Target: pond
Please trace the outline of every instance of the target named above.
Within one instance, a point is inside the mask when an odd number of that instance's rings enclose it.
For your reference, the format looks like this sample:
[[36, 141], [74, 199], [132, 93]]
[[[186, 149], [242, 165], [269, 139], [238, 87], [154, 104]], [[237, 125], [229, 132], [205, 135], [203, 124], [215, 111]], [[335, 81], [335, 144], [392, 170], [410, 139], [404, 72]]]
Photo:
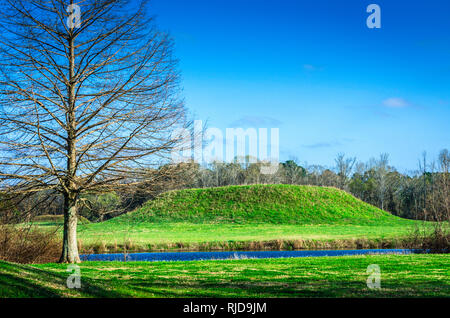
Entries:
[[207, 260], [245, 259], [264, 258], [281, 258], [304, 257], [315, 257], [338, 256], [361, 255], [386, 254], [408, 254], [420, 252], [418, 250], [404, 249], [360, 249], [358, 250], [306, 250], [284, 251], [232, 251], [210, 252], [163, 252], [141, 253], [132, 253], [126, 254], [122, 253], [112, 254], [99, 254], [81, 255], [81, 259], [85, 261], [184, 261]]

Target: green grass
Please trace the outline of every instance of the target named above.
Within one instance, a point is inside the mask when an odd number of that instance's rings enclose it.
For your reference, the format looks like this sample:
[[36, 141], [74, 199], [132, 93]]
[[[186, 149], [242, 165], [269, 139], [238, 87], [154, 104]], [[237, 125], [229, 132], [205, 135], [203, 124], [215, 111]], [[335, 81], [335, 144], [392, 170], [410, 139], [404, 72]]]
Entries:
[[[66, 279], [70, 273], [66, 272], [66, 266], [61, 264], [23, 265], [0, 262], [0, 297], [450, 297], [450, 255], [372, 255], [365, 256], [234, 260], [178, 262], [86, 262], [81, 264], [81, 290], [71, 290], [66, 288]], [[381, 290], [372, 290], [367, 287], [366, 282], [368, 275], [365, 269], [372, 264], [380, 265], [381, 272]]]

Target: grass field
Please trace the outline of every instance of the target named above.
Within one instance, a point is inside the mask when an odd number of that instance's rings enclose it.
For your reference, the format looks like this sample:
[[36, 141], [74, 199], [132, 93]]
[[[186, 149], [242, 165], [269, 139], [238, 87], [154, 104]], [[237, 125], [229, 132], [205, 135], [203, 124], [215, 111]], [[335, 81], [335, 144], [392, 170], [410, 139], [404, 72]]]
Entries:
[[[81, 290], [67, 289], [66, 280], [70, 273], [66, 272], [67, 266], [62, 264], [20, 265], [0, 261], [0, 297], [450, 297], [450, 255], [372, 255], [366, 256], [233, 260], [178, 262], [86, 262], [81, 264]], [[366, 284], [368, 276], [366, 270], [370, 264], [379, 264], [381, 271], [381, 290], [369, 289]]]

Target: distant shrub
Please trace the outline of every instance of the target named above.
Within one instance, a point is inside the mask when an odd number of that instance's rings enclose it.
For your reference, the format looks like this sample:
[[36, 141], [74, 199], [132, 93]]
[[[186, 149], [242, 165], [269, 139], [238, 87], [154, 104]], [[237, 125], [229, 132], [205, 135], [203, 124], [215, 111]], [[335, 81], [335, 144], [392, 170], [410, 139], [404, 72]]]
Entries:
[[0, 224], [0, 259], [12, 262], [21, 263], [42, 263], [55, 262], [57, 261], [61, 251], [61, 243], [57, 236], [55, 231], [47, 231], [37, 230], [31, 226], [24, 226], [5, 224]]
[[428, 230], [418, 227], [411, 233], [407, 243], [409, 248], [416, 249], [421, 249], [430, 253], [450, 253], [450, 227], [448, 222], [436, 222], [431, 232]]

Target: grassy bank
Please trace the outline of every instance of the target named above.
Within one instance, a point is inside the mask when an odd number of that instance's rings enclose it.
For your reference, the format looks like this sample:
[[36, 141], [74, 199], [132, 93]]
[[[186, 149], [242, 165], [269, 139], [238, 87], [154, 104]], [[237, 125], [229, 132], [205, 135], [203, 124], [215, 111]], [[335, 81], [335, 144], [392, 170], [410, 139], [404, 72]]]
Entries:
[[204, 224], [182, 223], [121, 223], [106, 222], [79, 227], [79, 244], [83, 252], [90, 253], [118, 252], [123, 250], [136, 251], [173, 250], [177, 249], [190, 250], [235, 250], [244, 249], [251, 250], [270, 249], [274, 250], [283, 249], [347, 248], [380, 248], [403, 247], [403, 239], [411, 232], [414, 225], [406, 222], [378, 225], [327, 224], [319, 225], [266, 224]]
[[[287, 297], [450, 297], [450, 282], [449, 255], [373, 255], [363, 256], [309, 258], [262, 259], [180, 262], [127, 262], [88, 262], [81, 264], [81, 280], [82, 288], [78, 290], [68, 290], [65, 285], [68, 275], [65, 264], [46, 264], [29, 266], [0, 262], [0, 297]], [[366, 282], [368, 275], [365, 270], [372, 264], [379, 264], [381, 271], [381, 290], [372, 290], [367, 288]]]

